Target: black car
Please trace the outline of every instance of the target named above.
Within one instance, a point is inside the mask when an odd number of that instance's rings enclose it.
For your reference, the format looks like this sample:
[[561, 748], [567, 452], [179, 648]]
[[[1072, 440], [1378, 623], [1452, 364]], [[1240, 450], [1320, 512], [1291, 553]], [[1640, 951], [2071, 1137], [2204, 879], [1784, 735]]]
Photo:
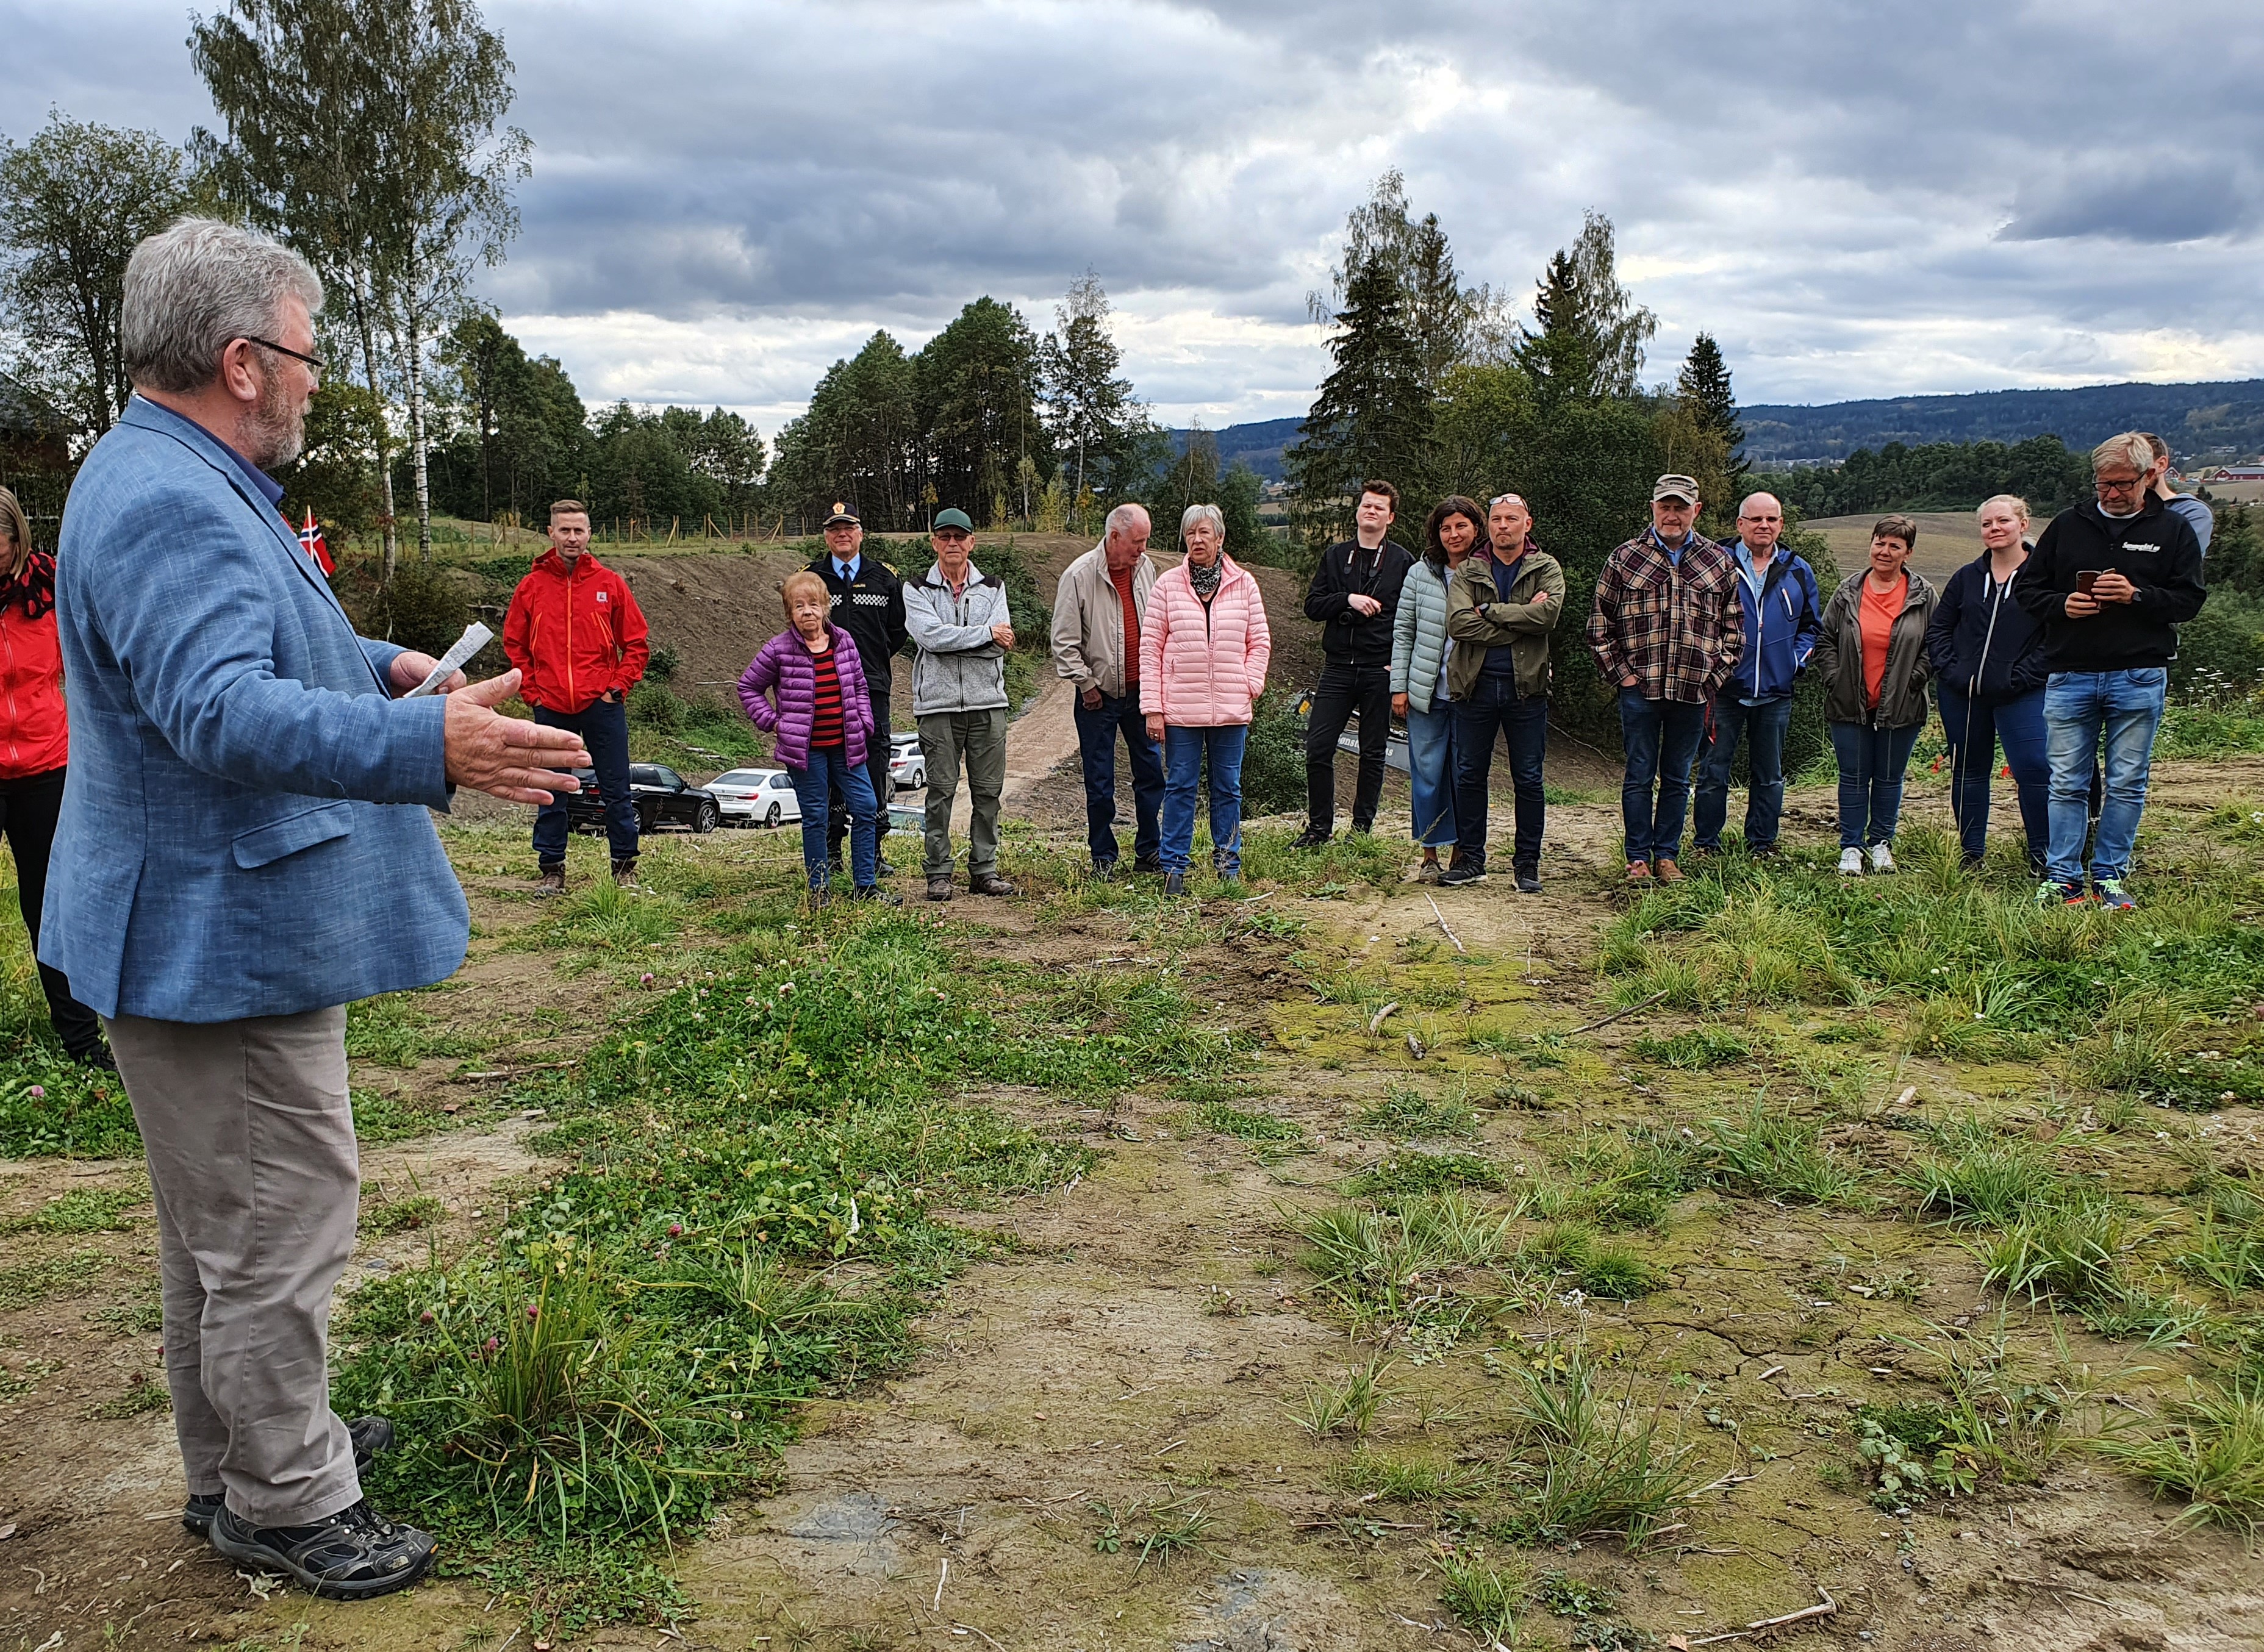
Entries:
[[[670, 829], [682, 829], [702, 834], [717, 829], [722, 811], [713, 793], [691, 786], [665, 764], [633, 764], [629, 770], [630, 790], [637, 808], [640, 832], [646, 835]], [[584, 768], [572, 771], [584, 789], [569, 796], [567, 805], [570, 830], [598, 834], [606, 830], [605, 808], [593, 770]]]

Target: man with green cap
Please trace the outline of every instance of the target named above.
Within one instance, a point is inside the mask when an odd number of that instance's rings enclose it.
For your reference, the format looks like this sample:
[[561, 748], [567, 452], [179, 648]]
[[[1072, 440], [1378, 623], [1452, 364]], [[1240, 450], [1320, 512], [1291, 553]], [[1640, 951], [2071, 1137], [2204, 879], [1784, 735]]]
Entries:
[[962, 762], [970, 794], [969, 888], [977, 895], [1012, 895], [1016, 888], [998, 873], [998, 819], [1005, 778], [1008, 703], [1005, 683], [1005, 656], [1014, 642], [1004, 584], [972, 564], [972, 521], [958, 509], [946, 509], [934, 518], [930, 538], [937, 560], [924, 576], [903, 583], [904, 620], [914, 646], [913, 703], [926, 768], [925, 874], [930, 901], [952, 899], [954, 853], [950, 837], [951, 816]]

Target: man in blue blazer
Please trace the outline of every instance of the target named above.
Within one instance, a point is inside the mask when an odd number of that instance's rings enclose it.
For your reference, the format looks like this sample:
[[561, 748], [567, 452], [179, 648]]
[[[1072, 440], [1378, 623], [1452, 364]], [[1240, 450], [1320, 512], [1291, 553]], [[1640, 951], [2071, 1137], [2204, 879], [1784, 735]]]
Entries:
[[431, 698], [395, 699], [435, 669], [431, 657], [359, 636], [287, 521], [269, 470], [294, 460], [321, 364], [312, 353], [320, 284], [295, 253], [236, 227], [189, 218], [135, 247], [125, 277], [121, 343], [137, 395], [83, 462], [65, 509], [57, 566], [58, 612], [73, 748], [39, 951], [104, 1019], [145, 1146], [159, 1228], [166, 1360], [189, 1496], [183, 1520], [227, 1554], [335, 1599], [371, 1597], [412, 1583], [431, 1563], [432, 1539], [379, 1518], [362, 1498], [355, 1455], [391, 1438], [381, 1419], [347, 1426], [329, 1408], [326, 1331], [333, 1291], [354, 1243], [359, 1185], [343, 1040], [347, 1002], [446, 978], [464, 959], [468, 908], [427, 814], [461, 785], [536, 805], [575, 782], [555, 771], [588, 761], [577, 736], [497, 714], [517, 674]]

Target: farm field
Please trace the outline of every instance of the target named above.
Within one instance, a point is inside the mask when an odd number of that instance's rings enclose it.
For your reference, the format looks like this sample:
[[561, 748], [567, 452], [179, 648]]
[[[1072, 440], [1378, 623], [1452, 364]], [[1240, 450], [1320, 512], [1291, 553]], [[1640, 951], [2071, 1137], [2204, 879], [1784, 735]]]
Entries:
[[[1287, 821], [1252, 832], [1244, 896], [1166, 904], [1139, 885], [1087, 882], [1078, 832], [1016, 825], [1005, 859], [1025, 896], [884, 913], [803, 909], [792, 833], [727, 833], [656, 842], [642, 895], [599, 888], [599, 851], [578, 839], [566, 900], [533, 895], [522, 830], [497, 822], [443, 828], [475, 911], [472, 960], [453, 982], [357, 1008], [349, 1035], [364, 1152], [363, 1240], [336, 1327], [340, 1406], [395, 1415], [408, 1438], [371, 1479], [381, 1507], [442, 1532], [444, 1575], [378, 1605], [334, 1606], [243, 1576], [173, 1523], [181, 1489], [159, 1371], [148, 1193], [118, 1097], [18, 1057], [0, 1091], [0, 1647], [1190, 1648], [1665, 1647], [1816, 1609], [1765, 1634], [1792, 1647], [2212, 1648], [2253, 1645], [2264, 1569], [2250, 1549], [2264, 1449], [2255, 1376], [2264, 1267], [2264, 950], [2254, 924], [2264, 759], [2159, 764], [2137, 915], [2034, 910], [2011, 846], [1976, 880], [1955, 873], [1937, 789], [1916, 785], [1900, 877], [1842, 883], [1826, 872], [1827, 791], [1794, 793], [1789, 858], [1762, 869], [1733, 852], [1673, 893], [1615, 888], [1615, 809], [1554, 808], [1544, 899], [1519, 899], [1502, 880], [1426, 897], [1395, 842], [1292, 855]], [[12, 931], [0, 1011], [20, 1027], [37, 993]]]
[[[1924, 512], [1915, 514], [1919, 533], [1909, 565], [1939, 588], [1956, 569], [1979, 554], [1983, 546], [1972, 512]], [[1885, 511], [1858, 516], [1814, 518], [1803, 521], [1802, 528], [1823, 534], [1843, 576], [1860, 571], [1866, 565], [1872, 527]], [[2041, 519], [2033, 525], [2039, 533], [2043, 524]]]

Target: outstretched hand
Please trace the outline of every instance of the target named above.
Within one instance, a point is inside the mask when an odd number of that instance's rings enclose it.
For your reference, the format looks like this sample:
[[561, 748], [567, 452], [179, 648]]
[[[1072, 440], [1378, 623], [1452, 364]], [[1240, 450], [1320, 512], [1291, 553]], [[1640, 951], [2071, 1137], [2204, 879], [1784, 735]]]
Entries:
[[516, 670], [447, 694], [445, 704], [444, 743], [446, 774], [450, 784], [484, 792], [506, 801], [538, 806], [550, 803], [554, 794], [579, 791], [579, 781], [562, 770], [590, 765], [591, 760], [579, 736], [570, 730], [553, 728], [495, 713], [492, 707], [517, 693], [521, 674]]

